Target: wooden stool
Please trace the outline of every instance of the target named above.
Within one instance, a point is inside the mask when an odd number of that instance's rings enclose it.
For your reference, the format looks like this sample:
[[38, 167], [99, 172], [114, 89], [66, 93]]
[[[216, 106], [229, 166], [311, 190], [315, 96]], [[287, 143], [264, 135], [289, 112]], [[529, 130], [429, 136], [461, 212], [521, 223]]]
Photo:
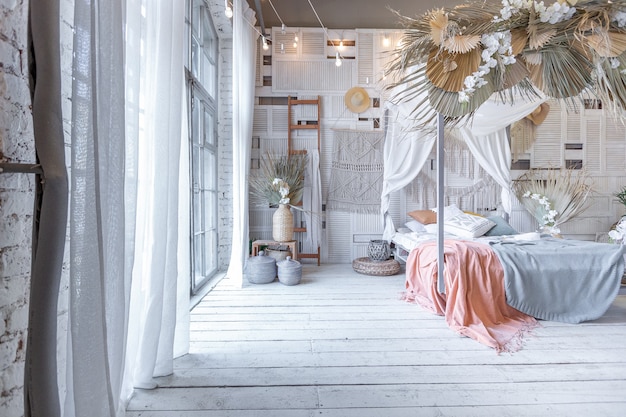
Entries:
[[292, 260], [298, 260], [297, 241], [295, 240], [284, 242], [279, 242], [271, 240], [257, 240], [252, 243], [252, 256], [257, 256], [259, 251], [259, 247], [263, 246], [284, 245], [289, 246], [292, 256]]

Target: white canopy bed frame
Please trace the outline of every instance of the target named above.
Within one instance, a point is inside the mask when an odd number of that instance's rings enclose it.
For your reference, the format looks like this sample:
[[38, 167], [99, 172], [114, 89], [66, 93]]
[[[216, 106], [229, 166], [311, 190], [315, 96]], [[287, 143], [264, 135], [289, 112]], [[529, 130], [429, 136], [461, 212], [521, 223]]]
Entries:
[[[383, 239], [390, 241], [395, 231], [395, 226], [389, 210], [391, 194], [402, 189], [413, 181], [422, 169], [434, 145], [437, 150], [437, 207], [444, 207], [444, 137], [445, 129], [443, 116], [438, 113], [436, 126], [414, 128], [411, 114], [418, 99], [401, 102], [387, 102], [387, 110], [386, 137], [384, 151], [385, 165], [381, 198], [381, 212], [383, 219]], [[508, 126], [532, 113], [540, 104], [546, 101], [546, 97], [517, 97], [515, 104], [502, 102], [497, 94], [477, 109], [471, 122], [464, 126], [455, 127], [455, 131], [464, 141], [479, 164], [502, 188], [501, 202], [506, 213], [510, 215], [512, 207], [512, 196], [510, 171], [511, 153], [507, 130]], [[437, 215], [439, 260], [443, 259], [443, 210], [438, 210]], [[438, 281], [440, 292], [445, 292], [443, 277]], [[439, 278], [443, 276], [443, 262], [439, 262], [440, 268]]]

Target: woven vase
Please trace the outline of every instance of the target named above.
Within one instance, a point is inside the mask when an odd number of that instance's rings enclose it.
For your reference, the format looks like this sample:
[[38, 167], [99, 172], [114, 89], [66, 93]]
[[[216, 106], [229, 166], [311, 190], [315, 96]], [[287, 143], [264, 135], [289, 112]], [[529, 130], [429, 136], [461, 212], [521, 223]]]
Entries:
[[285, 204], [280, 204], [278, 208], [273, 215], [273, 227], [272, 232], [273, 240], [279, 242], [293, 241], [293, 215], [289, 206]]

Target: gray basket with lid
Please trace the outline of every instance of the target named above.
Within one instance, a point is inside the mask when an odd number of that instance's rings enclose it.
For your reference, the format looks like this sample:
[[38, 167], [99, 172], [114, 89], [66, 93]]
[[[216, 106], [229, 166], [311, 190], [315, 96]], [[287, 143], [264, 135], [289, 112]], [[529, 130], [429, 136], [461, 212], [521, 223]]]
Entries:
[[278, 273], [278, 277], [280, 282], [285, 285], [296, 285], [300, 283], [302, 276], [302, 266], [300, 262], [294, 260], [293, 261], [289, 255], [285, 260], [277, 262]]
[[247, 262], [246, 269], [246, 275], [249, 282], [255, 284], [265, 284], [273, 282], [277, 275], [277, 269], [276, 260], [270, 256], [265, 256], [264, 251], [260, 251], [258, 256], [250, 257]]

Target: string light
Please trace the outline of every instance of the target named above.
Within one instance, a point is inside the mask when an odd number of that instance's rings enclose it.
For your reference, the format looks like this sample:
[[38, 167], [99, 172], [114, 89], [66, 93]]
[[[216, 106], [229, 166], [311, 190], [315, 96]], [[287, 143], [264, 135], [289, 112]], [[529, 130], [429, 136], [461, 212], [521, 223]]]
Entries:
[[225, 0], [225, 14], [228, 19], [229, 17], [229, 19], [233, 17], [233, 11], [229, 3], [228, 4], [228, 0]]
[[[326, 36], [330, 41], [337, 51], [336, 54], [335, 65], [339, 68], [342, 64], [341, 57], [339, 53], [339, 49], [335, 44], [330, 38], [330, 36], [326, 28], [323, 24], [318, 14], [310, 0], [308, 0], [308, 2]], [[271, 0], [270, 3], [271, 5]]]
[[389, 47], [391, 44], [391, 40], [388, 35], [387, 33], [384, 33], [382, 44], [383, 44], [383, 47]]

